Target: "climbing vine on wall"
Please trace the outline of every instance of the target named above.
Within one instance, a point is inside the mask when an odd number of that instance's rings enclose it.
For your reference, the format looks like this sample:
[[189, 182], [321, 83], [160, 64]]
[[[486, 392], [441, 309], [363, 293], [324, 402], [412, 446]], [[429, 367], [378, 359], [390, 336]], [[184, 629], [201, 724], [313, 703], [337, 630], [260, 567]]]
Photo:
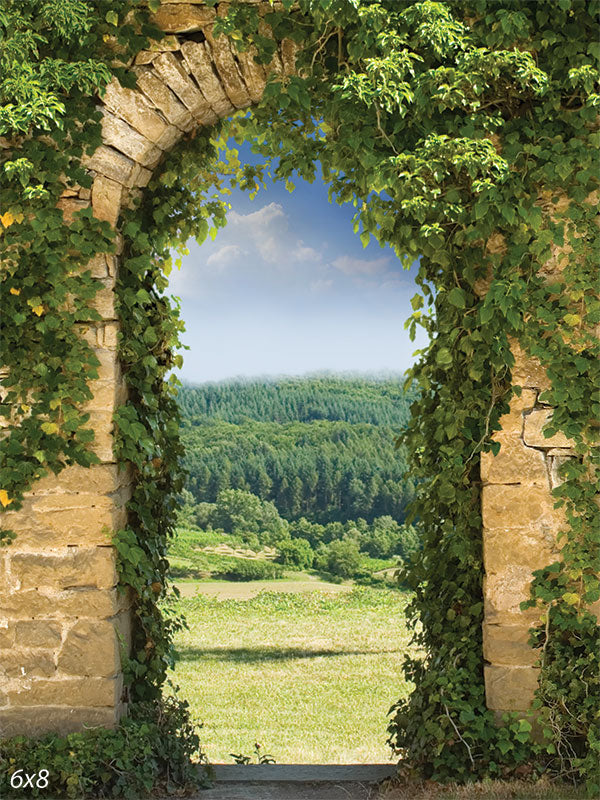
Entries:
[[[421, 489], [413, 510], [425, 530], [424, 551], [404, 579], [416, 593], [410, 609], [425, 659], [407, 661], [405, 669], [416, 690], [395, 708], [390, 730], [391, 742], [421, 773], [441, 779], [506, 774], [526, 763], [599, 787], [596, 769], [600, 736], [597, 626], [587, 607], [598, 599], [598, 470], [591, 451], [597, 441], [598, 343], [592, 332], [600, 320], [600, 305], [594, 286], [598, 256], [597, 202], [598, 84], [597, 0], [494, 0], [380, 0], [286, 0], [262, 19], [255, 4], [234, 4], [218, 26], [241, 49], [253, 42], [263, 63], [270, 64], [277, 42], [289, 38], [297, 45], [297, 75], [272, 79], [258, 108], [222, 131], [250, 141], [266, 161], [262, 167], [243, 167], [229, 160], [234, 182], [252, 190], [266, 172], [291, 183], [295, 172], [311, 180], [319, 163], [333, 200], [356, 204], [356, 229], [365, 245], [371, 236], [392, 246], [406, 264], [421, 256], [410, 330], [422, 324], [432, 339], [411, 374], [422, 392], [405, 437]], [[81, 210], [66, 228], [56, 204], [65, 185], [90, 186], [79, 157], [100, 142], [93, 96], [116, 72], [123, 85], [132, 79], [114, 62], [141, 48], [152, 31], [136, 3], [31, 2], [6, 4], [0, 22], [7, 34], [0, 47], [2, 111], [2, 287], [7, 373], [2, 411], [13, 426], [2, 444], [0, 503], [16, 509], [24, 491], [44, 470], [90, 461], [85, 418], [78, 409], [94, 371], [93, 353], [76, 334], [77, 325], [95, 320], [88, 303], [98, 286], [82, 268], [92, 256], [114, 247], [111, 229]], [[116, 414], [120, 459], [132, 463], [137, 485], [130, 506], [130, 527], [116, 534], [122, 581], [132, 587], [139, 622], [128, 670], [134, 697], [156, 696], [171, 658], [169, 640], [175, 621], [156, 610], [166, 582], [165, 539], [173, 523], [173, 496], [179, 486], [177, 420], [172, 388], [163, 379], [174, 362], [179, 321], [164, 295], [170, 248], [224, 224], [224, 203], [210, 194], [218, 166], [208, 133], [181, 144], [158, 168], [150, 188], [122, 222], [123, 261], [117, 293], [122, 323], [120, 350], [131, 398]], [[536, 574], [530, 603], [539, 606], [541, 623], [532, 633], [544, 656], [536, 704], [545, 740], [533, 744], [528, 720], [511, 719], [499, 726], [485, 704], [481, 654], [482, 574], [479, 456], [499, 446], [490, 440], [511, 397], [512, 340], [541, 361], [553, 386], [542, 398], [555, 409], [547, 434], [561, 431], [574, 441], [580, 459], [569, 459], [554, 495], [567, 511], [561, 560]], [[30, 53], [31, 71], [15, 58], [18, 50]]]

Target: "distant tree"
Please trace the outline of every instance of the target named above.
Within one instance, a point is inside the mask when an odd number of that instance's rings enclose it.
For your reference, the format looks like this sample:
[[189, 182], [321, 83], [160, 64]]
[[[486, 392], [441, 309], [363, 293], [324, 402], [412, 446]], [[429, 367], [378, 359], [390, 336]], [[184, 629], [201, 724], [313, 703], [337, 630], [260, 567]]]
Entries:
[[216, 503], [210, 517], [210, 521], [213, 527], [222, 528], [225, 532], [235, 534], [243, 538], [245, 534], [256, 534], [262, 544], [271, 544], [278, 540], [289, 538], [289, 523], [280, 517], [273, 503], [261, 499], [247, 491], [232, 489], [228, 489], [219, 493]]
[[311, 522], [302, 516], [300, 519], [290, 523], [290, 533], [293, 539], [304, 539], [308, 541], [312, 548], [316, 548], [319, 544], [323, 542], [325, 531], [325, 526]]
[[291, 539], [277, 542], [275, 545], [278, 551], [277, 561], [286, 566], [294, 567], [300, 569], [308, 569], [312, 566], [314, 559], [314, 553], [309, 542], [305, 539]]
[[358, 544], [354, 541], [350, 540], [340, 540], [332, 542], [329, 546], [327, 557], [327, 571], [344, 578], [350, 578], [359, 571], [361, 562], [361, 557]]
[[184, 488], [180, 495], [180, 506], [178, 512], [178, 524], [182, 526], [191, 526], [195, 524], [195, 510], [196, 502], [194, 497], [190, 491]]
[[194, 521], [197, 526], [202, 529], [208, 529], [213, 527], [213, 522], [216, 506], [216, 504], [212, 503], [201, 502], [196, 504], [194, 511]]

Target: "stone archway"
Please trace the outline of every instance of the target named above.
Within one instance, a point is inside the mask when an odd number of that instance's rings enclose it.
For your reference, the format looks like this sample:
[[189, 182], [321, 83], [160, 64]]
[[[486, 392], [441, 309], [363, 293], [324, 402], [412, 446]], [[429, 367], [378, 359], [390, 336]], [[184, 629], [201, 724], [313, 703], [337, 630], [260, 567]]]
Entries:
[[[112, 413], [127, 396], [117, 355], [118, 320], [113, 299], [119, 256], [103, 255], [92, 260], [93, 274], [103, 285], [94, 302], [103, 320], [82, 330], [100, 362], [99, 377], [93, 383], [94, 398], [87, 407], [96, 436], [94, 448], [102, 463], [89, 469], [74, 466], [39, 482], [27, 496], [22, 511], [6, 513], [7, 524], [17, 532], [17, 541], [0, 556], [0, 576], [7, 588], [0, 634], [5, 682], [0, 697], [0, 736], [81, 729], [83, 725], [114, 726], [123, 712], [119, 638], [127, 640], [130, 622], [126, 600], [118, 594], [115, 554], [109, 532], [126, 524], [125, 505], [131, 494], [131, 477], [118, 469], [113, 447]], [[214, 39], [211, 28], [216, 15], [226, 14], [228, 2], [209, 9], [200, 2], [170, 2], [162, 5], [155, 19], [168, 36], [150, 50], [139, 53], [130, 67], [139, 80], [137, 90], [124, 89], [113, 79], [100, 103], [104, 114], [102, 144], [85, 164], [93, 177], [92, 189], [67, 190], [58, 204], [67, 220], [77, 210], [91, 206], [95, 216], [117, 227], [121, 209], [145, 187], [164, 153], [198, 126], [206, 126], [260, 101], [269, 69], [285, 76], [294, 72], [294, 44], [283, 42], [267, 71], [253, 62], [251, 54], [234, 52], [225, 38]], [[545, 372], [515, 345], [514, 383], [524, 390], [502, 421], [502, 431], [496, 436], [503, 446], [498, 456], [485, 455], [482, 460], [485, 585], [484, 645], [485, 675], [488, 708], [499, 711], [527, 709], [536, 685], [535, 654], [526, 643], [533, 614], [520, 612], [519, 603], [527, 598], [532, 571], [553, 561], [556, 553], [556, 533], [562, 521], [550, 495], [560, 461], [575, 454], [562, 434], [545, 440], [540, 432], [551, 410], [537, 401], [547, 383]], [[247, 0], [266, 10], [270, 6], [261, 0]]]

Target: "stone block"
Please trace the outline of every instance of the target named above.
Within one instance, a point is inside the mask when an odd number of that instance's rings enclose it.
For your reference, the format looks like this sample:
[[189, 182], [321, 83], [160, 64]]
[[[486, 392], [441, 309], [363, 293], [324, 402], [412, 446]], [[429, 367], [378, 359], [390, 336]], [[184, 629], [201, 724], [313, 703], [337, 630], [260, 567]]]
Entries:
[[123, 489], [112, 497], [90, 493], [49, 494], [32, 496], [25, 499], [22, 510], [6, 513], [6, 522], [16, 533], [19, 547], [40, 549], [57, 548], [79, 545], [109, 545], [113, 531], [126, 526], [127, 514], [125, 506], [128, 496]]
[[73, 198], [65, 198], [58, 201], [56, 205], [63, 213], [64, 222], [69, 226], [74, 220], [74, 213], [89, 207], [90, 201]]
[[0, 677], [28, 679], [34, 677], [53, 677], [56, 672], [54, 656], [51, 652], [14, 649], [0, 651]]
[[115, 299], [114, 282], [112, 278], [108, 278], [102, 281], [98, 281], [99, 287], [92, 300], [88, 304], [97, 311], [104, 320], [116, 320], [117, 316], [115, 308]]
[[511, 351], [515, 359], [515, 363], [512, 370], [512, 384], [526, 388], [533, 388], [544, 391], [552, 387], [549, 380], [545, 369], [540, 363], [538, 359], [528, 356], [517, 341], [511, 338], [510, 343]]
[[[120, 592], [117, 588], [109, 589], [97, 589], [82, 587], [63, 591], [49, 590], [42, 591], [35, 589], [5, 593], [2, 598], [0, 611], [14, 619], [44, 617], [50, 619], [55, 618], [62, 621], [74, 618], [90, 618], [99, 619], [112, 617], [129, 607], [131, 600], [126, 592]], [[14, 624], [10, 629], [0, 627], [0, 648], [5, 646], [1, 644], [2, 638], [2, 631], [15, 630]]]
[[111, 677], [119, 675], [121, 666], [120, 659], [119, 643], [115, 626], [111, 620], [80, 620], [68, 631], [61, 650], [58, 655], [57, 664], [60, 672], [72, 675], [102, 677]]
[[168, 35], [159, 40], [150, 40], [149, 49], [141, 51], [135, 56], [134, 65], [143, 65], [150, 64], [155, 57], [161, 52], [169, 51], [174, 52], [180, 50], [180, 42], [178, 37], [174, 35]]
[[245, 51], [236, 53], [237, 59], [240, 66], [240, 70], [251, 99], [254, 103], [258, 103], [262, 98], [267, 78], [263, 66], [257, 63], [254, 58], [257, 53], [255, 46], [251, 46]]
[[[138, 164], [136, 164], [131, 177], [131, 184], [129, 188], [142, 187], [146, 187], [152, 176], [152, 171]], [[118, 251], [119, 255], [122, 251], [122, 239], [119, 247], [119, 241], [117, 238]]]
[[536, 408], [525, 415], [523, 438], [526, 444], [531, 447], [542, 448], [573, 448], [575, 443], [561, 432], [559, 432], [550, 438], [546, 438], [543, 433], [543, 429], [552, 418], [553, 414], [553, 410], [548, 408]]
[[539, 657], [539, 650], [534, 650], [529, 644], [529, 625], [504, 625], [483, 623], [483, 653], [484, 659], [494, 665], [515, 666], [534, 666]]
[[[96, 218], [102, 220], [109, 222], [113, 227], [116, 227], [120, 212], [124, 188], [121, 184], [111, 179], [101, 175], [97, 175], [94, 179], [91, 194], [93, 213]], [[98, 257], [103, 260], [106, 266], [106, 260], [104, 256]]]
[[550, 484], [553, 489], [561, 485], [566, 480], [560, 474], [561, 467], [571, 458], [575, 456], [575, 453], [568, 454], [569, 451], [553, 451], [558, 452], [567, 453], [567, 455], [557, 455], [551, 456], [552, 450], [547, 453], [550, 463]]
[[136, 69], [135, 73], [137, 77], [138, 86], [149, 99], [164, 115], [170, 123], [185, 132], [190, 131], [196, 124], [193, 118], [187, 109], [178, 99], [168, 86], [151, 70]]
[[[257, 52], [255, 46], [250, 46], [245, 51], [240, 51], [233, 45], [232, 50], [239, 65], [240, 71], [249, 95], [253, 103], [257, 103], [261, 101], [266, 82], [266, 75], [263, 67], [253, 59]], [[217, 13], [219, 17], [226, 17], [229, 11], [230, 3], [220, 3], [218, 7]]]
[[112, 148], [101, 145], [94, 152], [91, 156], [87, 156], [82, 159], [82, 164], [97, 173], [112, 179], [120, 183], [125, 186], [132, 186], [131, 180], [136, 162], [129, 158]]
[[548, 470], [544, 453], [538, 450], [526, 447], [519, 435], [506, 435], [498, 432], [493, 438], [500, 443], [500, 451], [495, 457], [491, 452], [481, 453], [481, 478], [484, 483], [493, 484], [512, 484], [535, 485], [549, 490], [549, 483]]
[[523, 388], [520, 396], [512, 395], [509, 401], [509, 411], [500, 418], [501, 431], [493, 435], [495, 436], [505, 434], [515, 434], [522, 435], [524, 418], [523, 417], [524, 413], [532, 410], [536, 404], [538, 393], [535, 389], [529, 389]]
[[71, 708], [63, 706], [32, 706], [27, 708], [17, 707], [10, 707], [0, 711], [0, 738], [18, 735], [37, 736], [50, 732], [62, 735], [83, 730], [92, 727], [112, 728], [116, 726], [122, 713], [122, 707], [110, 708]]
[[[85, 269], [91, 271], [92, 277], [100, 279], [106, 279], [109, 275], [105, 254], [98, 254], [86, 264]], [[123, 187], [119, 184], [117, 184], [120, 188], [121, 192]], [[98, 176], [95, 180], [99, 180]]]
[[207, 51], [217, 71], [226, 94], [234, 107], [238, 109], [245, 108], [251, 105], [252, 101], [230, 48], [228, 39], [223, 36], [213, 37], [212, 31], [207, 28], [205, 32], [207, 39], [206, 45]]
[[[118, 364], [117, 355], [113, 347], [94, 347], [94, 354], [100, 363], [97, 367], [98, 380], [117, 380], [120, 368]], [[102, 336], [102, 331], [96, 331], [95, 334]], [[109, 325], [112, 323], [108, 322], [105, 324]]]
[[102, 100], [107, 109], [130, 125], [147, 139], [156, 144], [160, 142], [168, 128], [167, 124], [151, 106], [141, 92], [122, 87], [115, 77], [107, 86]]
[[[15, 624], [4, 618], [0, 618], [0, 650], [9, 649], [14, 646], [16, 628]], [[3, 600], [0, 606], [0, 612], [6, 613]], [[2, 585], [6, 587], [6, 583]]]
[[526, 711], [530, 706], [537, 688], [539, 670], [532, 667], [486, 665], [484, 671], [486, 694], [486, 702], [488, 709], [506, 711]]
[[46, 494], [64, 494], [79, 493], [89, 495], [104, 495], [116, 492], [130, 485], [132, 478], [130, 469], [114, 464], [106, 464], [104, 465], [93, 465], [89, 468], [77, 465], [68, 466], [56, 475], [52, 473], [46, 477], [39, 480], [26, 496], [38, 496]]
[[556, 543], [555, 533], [548, 527], [541, 526], [537, 529], [527, 528], [500, 528], [483, 530], [483, 549], [484, 565], [487, 573], [502, 572], [516, 564], [531, 571], [541, 569], [559, 559], [559, 553]]
[[182, 44], [182, 54], [192, 74], [196, 80], [204, 96], [217, 116], [222, 118], [234, 113], [235, 109], [225, 92], [213, 69], [211, 58], [204, 43], [193, 42], [189, 41]]
[[170, 3], [162, 4], [158, 10], [153, 16], [152, 21], [162, 30], [167, 33], [187, 33], [201, 31], [203, 26], [215, 20], [215, 12], [213, 8], [199, 7], [199, 5], [189, 3]]
[[554, 509], [554, 499], [550, 494], [549, 488], [532, 485], [500, 485], [493, 484], [482, 487], [482, 508], [483, 526], [488, 529], [501, 528], [536, 528], [545, 525], [556, 533], [564, 522], [564, 511], [560, 509]]
[[534, 624], [539, 620], [539, 611], [534, 608], [530, 608], [525, 611], [521, 611], [520, 604], [529, 599], [532, 575], [528, 568], [514, 565], [501, 572], [485, 574], [483, 584], [484, 606], [484, 618], [487, 624], [517, 625]]
[[173, 125], [169, 125], [162, 136], [157, 142], [157, 146], [161, 148], [165, 152], [170, 150], [183, 137], [183, 133], [180, 129]]
[[108, 322], [103, 325], [102, 331], [103, 335], [102, 342], [102, 346], [111, 350], [117, 350], [118, 340], [119, 326], [118, 322]]
[[[279, 53], [276, 50], [271, 61], [268, 65], [265, 65], [265, 72], [267, 76], [273, 74], [280, 77], [283, 75], [283, 67]], [[260, 35], [266, 38], [273, 38], [272, 28], [261, 18], [259, 22], [259, 26], [258, 30]], [[269, 11], [261, 4], [259, 7], [259, 14], [262, 18]]]
[[160, 149], [142, 134], [138, 132], [123, 120], [104, 110], [104, 117], [102, 121], [102, 138], [104, 142], [143, 166], [152, 169], [157, 165], [163, 154]]
[[30, 619], [16, 622], [16, 629], [15, 638], [18, 646], [23, 647], [54, 649], [60, 645], [62, 640], [62, 626], [59, 622], [40, 619]]
[[113, 412], [122, 404], [127, 400], [127, 388], [125, 383], [119, 374], [120, 370], [117, 361], [115, 372], [117, 373], [112, 380], [93, 380], [88, 383], [89, 387], [93, 393], [93, 398], [83, 406], [83, 410], [88, 411], [108, 411]]
[[102, 122], [102, 133], [103, 141], [144, 167], [152, 169], [158, 164], [163, 152], [147, 138], [129, 125], [123, 120], [105, 110]]
[[119, 638], [122, 643], [125, 647], [127, 653], [130, 652], [132, 641], [132, 618], [129, 608], [124, 608], [116, 615], [113, 621]]
[[161, 78], [178, 97], [194, 118], [203, 125], [212, 125], [217, 121], [217, 117], [194, 82], [187, 74], [177, 59], [170, 53], [163, 53], [154, 60], [153, 66]]
[[117, 459], [114, 452], [114, 441], [113, 430], [114, 428], [112, 411], [91, 411], [88, 425], [94, 430], [95, 436], [94, 442], [90, 446], [94, 453], [99, 457], [101, 462], [106, 463], [115, 463]]
[[56, 551], [52, 554], [16, 553], [11, 558], [11, 568], [13, 576], [18, 582], [21, 590], [46, 588], [62, 590], [77, 587], [96, 588], [101, 589], [112, 588], [117, 585], [116, 561], [114, 547], [79, 547], [67, 548], [61, 553]]
[[152, 174], [150, 170], [146, 169], [114, 148], [101, 145], [94, 152], [92, 156], [87, 156], [82, 159], [82, 165], [95, 172], [116, 181], [129, 188], [136, 186], [146, 186]]
[[54, 706], [95, 707], [106, 707], [117, 706], [120, 702], [123, 686], [122, 676], [112, 678], [70, 678], [38, 679], [30, 681], [16, 689], [8, 692], [9, 700], [11, 705], [24, 707], [50, 705]]

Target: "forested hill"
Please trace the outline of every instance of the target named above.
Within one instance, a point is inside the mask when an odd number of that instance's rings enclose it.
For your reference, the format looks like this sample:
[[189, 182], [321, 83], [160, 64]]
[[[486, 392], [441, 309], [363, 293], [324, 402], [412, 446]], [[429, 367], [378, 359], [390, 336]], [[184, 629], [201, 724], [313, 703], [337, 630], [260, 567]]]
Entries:
[[195, 502], [215, 502], [220, 490], [243, 489], [275, 504], [280, 514], [290, 520], [302, 517], [323, 524], [362, 517], [368, 521], [389, 514], [401, 523], [407, 502], [413, 497], [414, 486], [403, 477], [407, 467], [404, 449], [395, 450], [395, 439], [406, 423], [414, 393], [402, 391], [402, 379], [312, 377], [303, 379], [233, 382], [181, 388], [179, 398], [183, 420], [182, 436], [186, 451], [185, 462], [189, 475], [186, 487]]
[[202, 420], [213, 417], [235, 423], [248, 419], [267, 422], [308, 422], [323, 420], [405, 427], [408, 420], [410, 403], [417, 398], [413, 389], [404, 393], [402, 376], [385, 379], [319, 376], [303, 378], [286, 378], [278, 380], [252, 380], [211, 383], [196, 387], [183, 385], [179, 393], [179, 404], [185, 418], [193, 422], [195, 418]]

